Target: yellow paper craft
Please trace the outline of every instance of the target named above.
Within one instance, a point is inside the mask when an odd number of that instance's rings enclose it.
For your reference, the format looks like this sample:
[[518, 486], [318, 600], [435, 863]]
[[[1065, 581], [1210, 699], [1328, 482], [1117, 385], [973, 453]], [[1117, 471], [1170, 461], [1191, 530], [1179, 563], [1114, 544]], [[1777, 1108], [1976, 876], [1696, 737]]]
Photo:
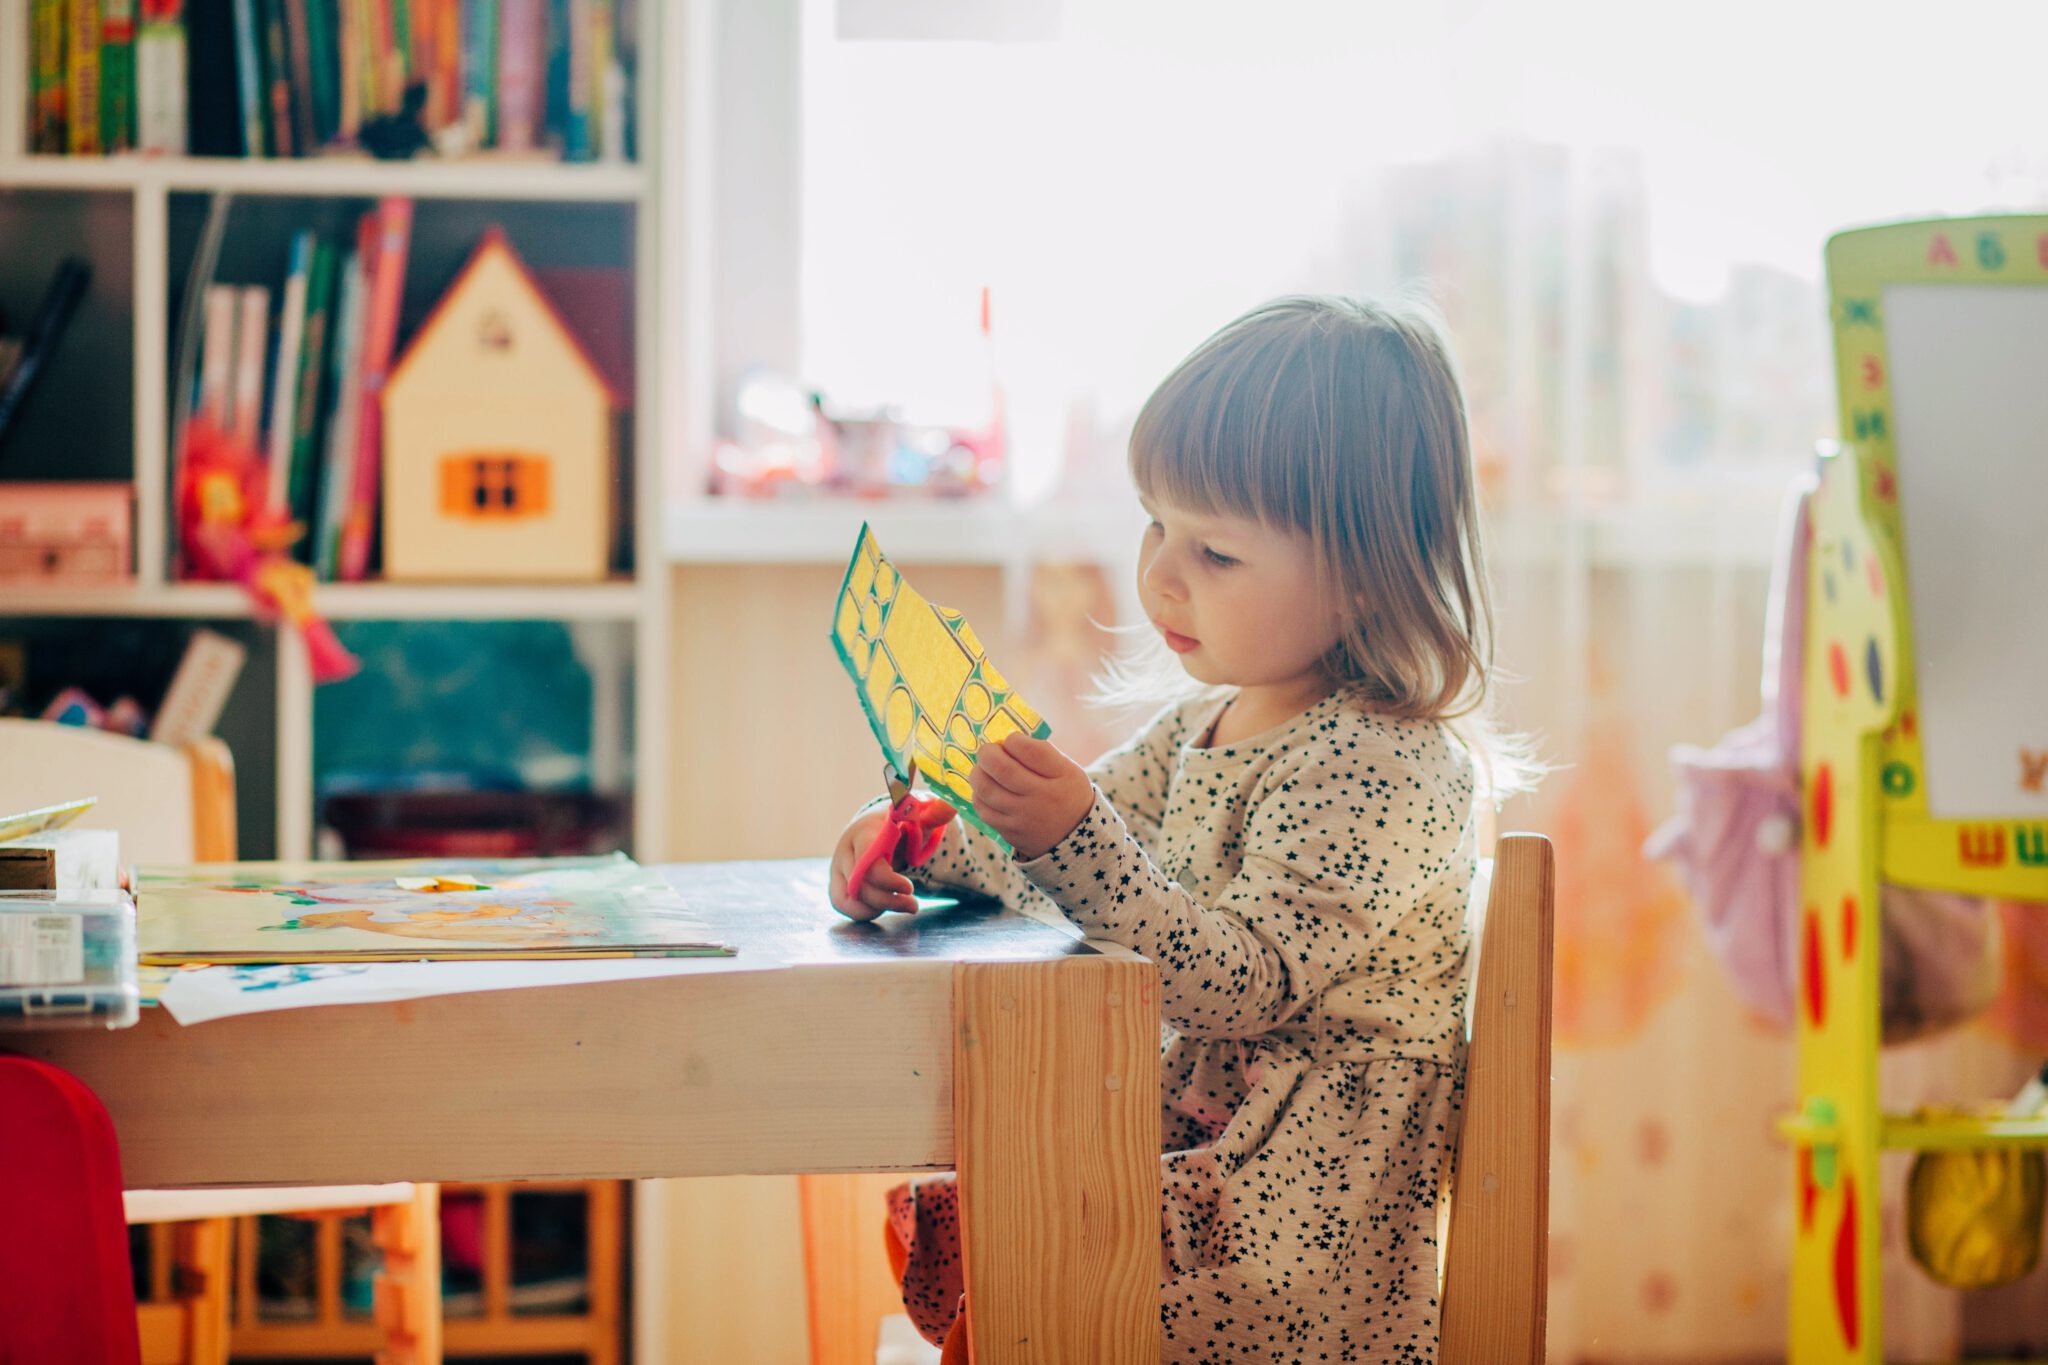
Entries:
[[915, 769], [935, 792], [1007, 848], [973, 809], [970, 775], [978, 747], [1021, 731], [1043, 739], [1051, 728], [987, 659], [983, 646], [961, 612], [930, 603], [911, 587], [881, 550], [869, 526], [863, 525], [835, 606], [831, 639], [890, 764], [907, 780]]
[[96, 798], [89, 797], [15, 814], [0, 814], [0, 843], [64, 827], [96, 803]]

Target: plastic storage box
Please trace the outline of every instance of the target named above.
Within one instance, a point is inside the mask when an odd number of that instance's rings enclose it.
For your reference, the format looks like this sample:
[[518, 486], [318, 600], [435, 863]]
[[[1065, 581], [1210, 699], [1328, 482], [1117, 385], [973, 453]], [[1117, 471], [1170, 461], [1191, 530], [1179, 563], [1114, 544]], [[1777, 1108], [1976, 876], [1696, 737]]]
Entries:
[[48, 891], [0, 891], [0, 1028], [96, 1027], [117, 1028], [135, 1024], [139, 1015], [135, 906], [127, 892], [107, 890], [64, 894]]

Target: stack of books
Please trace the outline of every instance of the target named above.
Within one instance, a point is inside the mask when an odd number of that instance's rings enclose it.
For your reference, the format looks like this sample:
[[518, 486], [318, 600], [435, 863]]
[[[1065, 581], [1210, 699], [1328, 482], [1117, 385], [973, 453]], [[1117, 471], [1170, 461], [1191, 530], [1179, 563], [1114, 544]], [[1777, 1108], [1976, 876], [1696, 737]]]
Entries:
[[166, 154], [296, 157], [363, 148], [387, 155], [409, 155], [425, 142], [449, 156], [489, 149], [576, 161], [626, 160], [630, 155], [635, 0], [32, 0], [30, 123], [32, 152], [94, 156], [136, 150]]
[[380, 485], [381, 390], [394, 357], [413, 217], [412, 200], [385, 198], [361, 217], [353, 243], [329, 243], [308, 228], [294, 235], [286, 277], [275, 292], [267, 285], [206, 284], [192, 413], [264, 454], [269, 502], [308, 529], [297, 551], [324, 579], [361, 580], [368, 574]]

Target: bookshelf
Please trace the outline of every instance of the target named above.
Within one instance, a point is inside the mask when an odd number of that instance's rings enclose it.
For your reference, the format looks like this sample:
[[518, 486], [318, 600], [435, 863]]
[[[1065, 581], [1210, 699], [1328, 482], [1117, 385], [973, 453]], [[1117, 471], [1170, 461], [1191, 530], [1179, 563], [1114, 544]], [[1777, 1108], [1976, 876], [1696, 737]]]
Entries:
[[[416, 228], [400, 336], [401, 347], [484, 227], [502, 223], [535, 267], [599, 265], [625, 269], [632, 399], [619, 447], [623, 550], [610, 578], [587, 584], [320, 583], [318, 608], [334, 622], [558, 621], [608, 655], [591, 673], [594, 692], [590, 773], [630, 789], [632, 852], [648, 862], [662, 857], [667, 815], [668, 566], [660, 510], [666, 362], [657, 281], [663, 196], [652, 169], [662, 164], [656, 67], [665, 7], [656, 0], [632, 0], [646, 69], [632, 86], [637, 160], [570, 163], [500, 152], [396, 162], [355, 155], [270, 158], [30, 155], [25, 102], [30, 85], [29, 0], [0, 0], [0, 256], [0, 295], [26, 307], [48, 270], [43, 255], [84, 254], [94, 267], [93, 289], [59, 352], [93, 365], [53, 364], [29, 407], [46, 409], [41, 431], [25, 425], [0, 462], [0, 479], [130, 479], [134, 489], [134, 555], [131, 581], [103, 588], [13, 588], [0, 592], [0, 634], [107, 623], [207, 624], [253, 642], [251, 662], [229, 704], [249, 721], [228, 737], [259, 809], [243, 809], [242, 847], [290, 859], [315, 855], [315, 687], [297, 637], [256, 619], [245, 595], [232, 584], [175, 582], [170, 569], [172, 386], [176, 322], [199, 226], [214, 195], [233, 197], [220, 277], [278, 285], [291, 229], [311, 224], [332, 230], [387, 194], [415, 200]], [[58, 453], [47, 409], [68, 401], [80, 409], [77, 438]]]

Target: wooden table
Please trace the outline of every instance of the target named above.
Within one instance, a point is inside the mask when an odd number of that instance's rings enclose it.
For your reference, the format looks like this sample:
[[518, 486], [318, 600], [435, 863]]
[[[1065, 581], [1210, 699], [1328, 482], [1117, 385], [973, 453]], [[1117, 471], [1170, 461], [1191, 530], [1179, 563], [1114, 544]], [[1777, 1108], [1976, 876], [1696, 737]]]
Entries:
[[183, 1029], [156, 1008], [128, 1031], [10, 1034], [7, 1045], [71, 1069], [107, 1103], [120, 1137], [125, 1178], [132, 1187], [681, 1176], [879, 1170], [960, 1170], [972, 1338], [978, 1365], [1020, 1361], [1151, 1365], [1158, 1357], [1159, 1200], [1158, 999], [1153, 965], [1125, 954], [1093, 951], [1056, 927], [979, 903], [854, 925], [828, 907], [822, 861], [677, 865], [666, 874], [735, 958], [690, 964], [687, 974], [251, 1015]]

